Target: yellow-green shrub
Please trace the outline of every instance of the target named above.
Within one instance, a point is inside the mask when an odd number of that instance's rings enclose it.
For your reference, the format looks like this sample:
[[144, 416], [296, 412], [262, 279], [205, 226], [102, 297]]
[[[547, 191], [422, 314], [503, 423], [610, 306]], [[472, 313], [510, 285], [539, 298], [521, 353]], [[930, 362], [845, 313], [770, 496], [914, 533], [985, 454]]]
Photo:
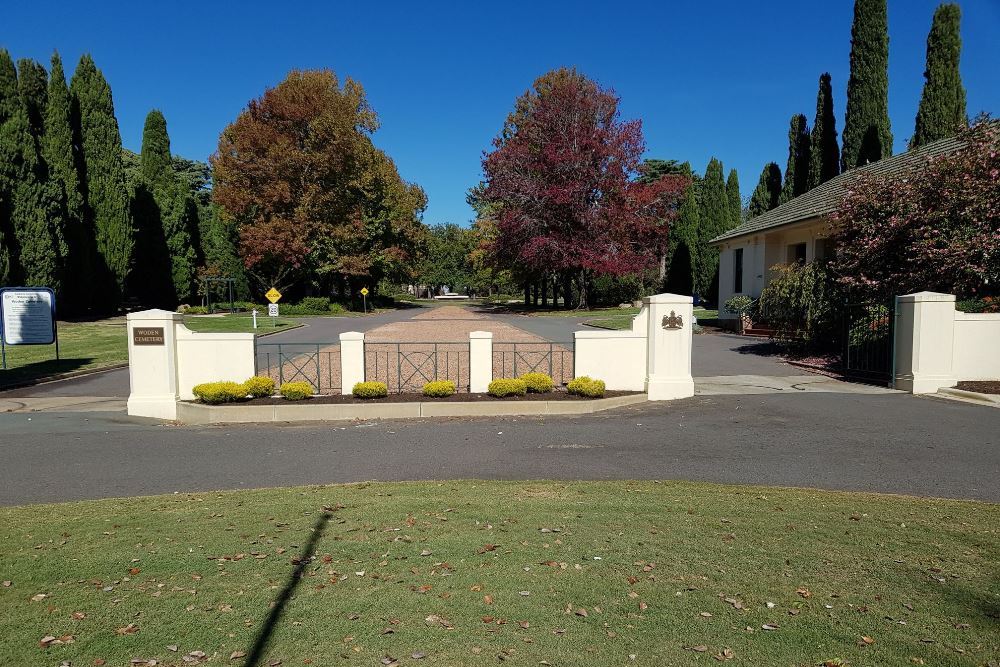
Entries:
[[488, 386], [488, 393], [493, 396], [498, 397], [503, 397], [515, 395], [522, 396], [527, 393], [527, 386], [524, 380], [520, 379], [515, 379], [501, 378], [492, 381]]
[[599, 398], [604, 396], [606, 387], [604, 381], [590, 378], [589, 376], [582, 376], [569, 382], [567, 388], [569, 393], [591, 398]]
[[254, 398], [270, 397], [274, 392], [275, 386], [275, 382], [272, 378], [265, 376], [254, 376], [245, 381], [244, 385], [249, 395]]
[[314, 392], [311, 384], [303, 381], [296, 381], [283, 383], [280, 387], [279, 391], [284, 398], [288, 400], [302, 400], [311, 397]]
[[381, 398], [386, 397], [388, 393], [387, 385], [384, 382], [370, 381], [356, 383], [352, 390], [353, 397], [366, 399]]
[[456, 391], [456, 387], [454, 382], [449, 380], [438, 380], [425, 383], [422, 390], [423, 396], [434, 397], [445, 397], [453, 395]]
[[519, 378], [525, 382], [529, 393], [547, 393], [552, 391], [554, 387], [554, 381], [549, 375], [538, 372], [530, 372], [523, 375]]
[[222, 381], [199, 384], [192, 388], [192, 393], [204, 403], [211, 404], [218, 404], [245, 399], [249, 393], [243, 384], [229, 381]]

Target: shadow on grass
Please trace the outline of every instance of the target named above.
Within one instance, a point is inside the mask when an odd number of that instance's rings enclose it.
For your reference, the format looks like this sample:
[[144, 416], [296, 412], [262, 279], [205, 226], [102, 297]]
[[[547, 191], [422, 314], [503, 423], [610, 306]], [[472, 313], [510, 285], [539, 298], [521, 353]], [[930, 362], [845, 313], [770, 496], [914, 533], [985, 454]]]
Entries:
[[318, 543], [322, 536], [329, 521], [332, 517], [332, 509], [325, 508], [313, 525], [310, 537], [297, 558], [293, 560], [295, 567], [286, 580], [280, 592], [272, 604], [271, 609], [244, 662], [244, 667], [256, 667], [261, 664], [269, 641], [279, 620], [299, 583], [307, 566], [312, 562], [312, 556]]
[[12, 356], [8, 348], [7, 362], [8, 368], [0, 371], [0, 391], [33, 385], [51, 378], [54, 375], [72, 372], [94, 363], [95, 359], [86, 357], [74, 358], [48, 359], [21, 365], [11, 366], [16, 363], [16, 353]]

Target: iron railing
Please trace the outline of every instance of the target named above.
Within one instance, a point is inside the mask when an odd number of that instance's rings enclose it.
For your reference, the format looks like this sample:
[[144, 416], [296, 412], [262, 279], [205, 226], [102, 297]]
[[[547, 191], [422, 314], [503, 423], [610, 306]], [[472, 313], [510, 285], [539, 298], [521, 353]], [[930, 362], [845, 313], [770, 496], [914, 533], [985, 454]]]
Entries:
[[298, 381], [308, 382], [316, 393], [325, 394], [338, 393], [342, 391], [341, 383], [340, 350], [339, 345], [328, 343], [279, 343], [255, 342], [255, 362], [256, 374], [271, 377], [279, 386], [285, 382]]
[[391, 393], [419, 392], [425, 383], [436, 380], [451, 380], [460, 392], [469, 392], [470, 380], [469, 364], [470, 347], [468, 342], [364, 342], [365, 380], [384, 382]]
[[557, 385], [565, 384], [574, 378], [575, 364], [575, 344], [571, 342], [516, 342], [512, 343], [493, 342], [493, 351], [492, 374], [494, 378], [517, 377], [529, 372], [541, 372], [551, 376]]
[[894, 334], [896, 314], [895, 299], [855, 303], [848, 303], [844, 305], [843, 355], [842, 359], [844, 375], [850, 378], [874, 382], [891, 383], [894, 370]]

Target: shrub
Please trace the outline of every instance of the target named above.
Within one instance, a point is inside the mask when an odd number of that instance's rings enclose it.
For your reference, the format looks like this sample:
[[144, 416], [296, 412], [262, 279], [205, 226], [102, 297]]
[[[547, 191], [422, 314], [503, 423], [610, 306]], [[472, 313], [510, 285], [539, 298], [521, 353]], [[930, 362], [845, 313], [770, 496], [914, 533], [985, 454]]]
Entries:
[[739, 315], [745, 314], [749, 310], [753, 303], [753, 299], [747, 295], [739, 294], [731, 297], [724, 303], [724, 309], [727, 313]]
[[180, 312], [182, 312], [189, 315], [208, 314], [208, 309], [204, 306], [189, 306]]
[[494, 397], [519, 396], [524, 396], [527, 392], [527, 386], [524, 380], [520, 379], [512, 379], [502, 378], [491, 381], [488, 387], [488, 393]]
[[384, 382], [370, 381], [356, 383], [352, 390], [353, 396], [357, 398], [366, 399], [383, 398], [387, 396], [388, 392], [387, 386]]
[[342, 304], [335, 302], [330, 303], [328, 308], [329, 312], [336, 314], [347, 312], [347, 310]]
[[249, 395], [254, 398], [270, 397], [274, 392], [275, 386], [275, 382], [272, 378], [265, 376], [254, 376], [245, 381], [244, 385]]
[[219, 404], [241, 400], [246, 398], [249, 393], [244, 385], [239, 383], [226, 381], [199, 384], [192, 388], [192, 393], [205, 404]]
[[449, 380], [428, 381], [423, 387], [422, 392], [424, 396], [433, 397], [445, 397], [453, 395], [456, 391], [456, 387], [454, 382]]
[[525, 382], [528, 392], [533, 393], [547, 393], [552, 391], [554, 387], [554, 382], [552, 378], [546, 374], [538, 372], [532, 372], [521, 375], [520, 379]]
[[778, 265], [771, 267], [774, 277], [762, 292], [758, 303], [760, 315], [767, 324], [776, 330], [776, 336], [783, 339], [798, 341], [810, 348], [830, 347], [835, 350], [840, 339], [840, 316], [843, 299], [835, 279], [825, 264], [821, 262], [813, 262], [804, 266], [794, 265]]
[[280, 392], [283, 397], [288, 400], [302, 400], [311, 397], [314, 393], [311, 383], [300, 381], [294, 382], [287, 382], [281, 385]]
[[327, 297], [304, 297], [297, 305], [305, 310], [320, 312], [325, 312], [329, 310], [330, 304], [330, 299]]
[[606, 387], [604, 381], [590, 378], [589, 376], [581, 376], [570, 381], [567, 386], [568, 393], [590, 398], [599, 398], [604, 396]]

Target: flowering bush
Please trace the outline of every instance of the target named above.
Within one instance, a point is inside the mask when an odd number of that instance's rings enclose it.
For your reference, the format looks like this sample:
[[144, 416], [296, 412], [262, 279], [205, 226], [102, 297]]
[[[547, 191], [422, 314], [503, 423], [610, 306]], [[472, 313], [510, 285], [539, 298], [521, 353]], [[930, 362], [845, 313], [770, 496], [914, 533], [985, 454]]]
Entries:
[[554, 387], [554, 381], [549, 375], [538, 372], [529, 372], [521, 376], [520, 379], [525, 382], [528, 392], [533, 393], [544, 393], [551, 392]]
[[352, 393], [354, 397], [359, 398], [366, 399], [383, 398], [387, 396], [388, 392], [386, 383], [374, 381], [358, 382], [353, 386]]
[[192, 393], [205, 404], [219, 404], [242, 400], [248, 396], [248, 391], [244, 384], [228, 381], [220, 381], [200, 384], [193, 387]]
[[275, 387], [275, 382], [272, 378], [265, 376], [254, 376], [245, 381], [244, 384], [246, 391], [251, 397], [256, 398], [268, 397], [273, 394]]
[[527, 393], [527, 385], [523, 380], [517, 379], [506, 379], [502, 378], [491, 381], [488, 387], [488, 393], [494, 397], [523, 396]]
[[449, 380], [437, 380], [425, 383], [422, 390], [424, 396], [441, 398], [453, 395], [456, 391], [456, 387], [454, 382]]
[[279, 390], [282, 396], [287, 400], [302, 400], [311, 397], [314, 393], [311, 383], [300, 381], [288, 382], [281, 385]]
[[598, 379], [593, 379], [588, 376], [581, 376], [570, 381], [567, 386], [567, 390], [571, 394], [592, 398], [599, 398], [604, 396], [605, 392], [605, 382]]

